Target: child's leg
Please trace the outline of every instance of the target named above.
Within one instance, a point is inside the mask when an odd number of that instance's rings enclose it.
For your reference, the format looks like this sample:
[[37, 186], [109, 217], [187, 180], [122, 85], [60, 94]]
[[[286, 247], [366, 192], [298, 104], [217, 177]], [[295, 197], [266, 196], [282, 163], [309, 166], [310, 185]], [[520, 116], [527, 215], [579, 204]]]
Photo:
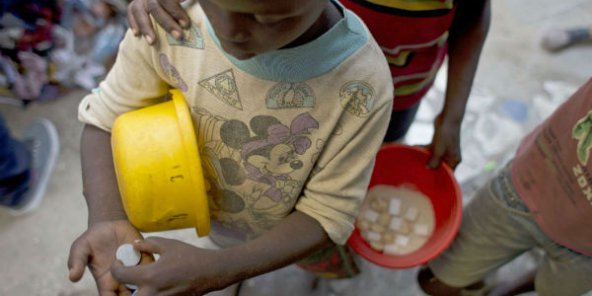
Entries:
[[391, 117], [387, 131], [383, 142], [387, 143], [394, 142], [402, 140], [405, 136], [410, 127], [413, 122], [420, 105], [420, 101], [414, 105], [406, 109], [402, 110], [397, 110], [392, 112]]
[[429, 264], [433, 277], [428, 276], [430, 271], [424, 271], [420, 273], [418, 279], [423, 290], [432, 295], [458, 295], [461, 289], [476, 285], [470, 288], [479, 288], [479, 282], [489, 273], [495, 270], [537, 244], [536, 240], [532, 237], [531, 232], [538, 228], [532, 219], [531, 215], [515, 193], [509, 181], [509, 176], [506, 169], [480, 190], [464, 211], [463, 220], [460, 231], [452, 245], [440, 256]]
[[[592, 290], [592, 257], [576, 253], [551, 241], [547, 238], [541, 242], [541, 246], [545, 251], [545, 257], [543, 261], [540, 265], [535, 280], [535, 290], [539, 296], [552, 296], [556, 295], [567, 296], [572, 296], [581, 295]], [[582, 227], [588, 227], [583, 224]], [[542, 231], [540, 235], [544, 236]]]

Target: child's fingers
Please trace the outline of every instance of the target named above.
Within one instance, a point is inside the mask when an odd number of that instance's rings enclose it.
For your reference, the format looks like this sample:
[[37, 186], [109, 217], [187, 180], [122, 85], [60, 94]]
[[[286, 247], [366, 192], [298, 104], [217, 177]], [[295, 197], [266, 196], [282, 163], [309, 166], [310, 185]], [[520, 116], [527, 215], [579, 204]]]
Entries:
[[461, 156], [455, 153], [447, 153], [443, 158], [447, 165], [451, 167], [450, 168], [454, 170], [458, 165], [461, 161]]
[[155, 261], [154, 256], [153, 257], [152, 253], [144, 252], [139, 251], [141, 252], [141, 257], [140, 264], [144, 264], [151, 263]]
[[130, 296], [132, 295], [132, 291], [129, 290], [124, 284], [120, 284], [119, 287], [118, 296]]
[[434, 169], [432, 168], [436, 168], [440, 165], [444, 153], [443, 148], [442, 149], [439, 145], [435, 145], [431, 147], [432, 153], [430, 158], [428, 162], [428, 167]]
[[179, 6], [175, 1], [165, 1], [162, 5], [166, 4], [169, 5], [164, 7], [156, 0], [147, 0], [147, 11], [154, 17], [155, 21], [159, 23], [161, 27], [171, 34], [175, 38], [180, 40], [183, 36], [183, 30], [177, 22], [173, 15], [170, 13], [169, 9], [174, 9], [176, 8], [171, 8], [171, 4]]
[[137, 266], [128, 267], [124, 266], [120, 260], [115, 260], [112, 265], [110, 270], [112, 276], [116, 281], [120, 283], [137, 285], [139, 278], [140, 273], [141, 275], [141, 267]]
[[171, 17], [175, 19], [182, 28], [186, 28], [190, 27], [190, 25], [191, 21], [189, 16], [185, 10], [179, 3], [183, 1], [164, 1], [166, 2], [161, 2], [162, 7], [163, 7]]
[[84, 273], [85, 267], [87, 266], [90, 253], [90, 248], [82, 241], [79, 239], [72, 244], [69, 254], [68, 262], [67, 263], [69, 271], [69, 277], [70, 281], [74, 282], [78, 282], [82, 277]]
[[428, 163], [428, 167], [432, 169], [437, 168], [439, 165], [441, 161], [440, 162], [440, 158], [439, 158], [432, 156], [429, 161]]
[[148, 14], [149, 13], [146, 7], [140, 7], [140, 5], [136, 5], [130, 8], [132, 16], [136, 23], [138, 27], [139, 32], [143, 35], [147, 42], [152, 45], [156, 41], [155, 34], [151, 21]]
[[134, 242], [134, 247], [139, 251], [143, 253], [157, 254], [161, 254], [163, 249], [163, 245], [166, 239], [157, 237], [148, 237], [146, 239]]
[[128, 23], [133, 33], [136, 37], [140, 35], [139, 27], [132, 12], [133, 9], [132, 8], [133, 3], [129, 5], [127, 12], [127, 17]]

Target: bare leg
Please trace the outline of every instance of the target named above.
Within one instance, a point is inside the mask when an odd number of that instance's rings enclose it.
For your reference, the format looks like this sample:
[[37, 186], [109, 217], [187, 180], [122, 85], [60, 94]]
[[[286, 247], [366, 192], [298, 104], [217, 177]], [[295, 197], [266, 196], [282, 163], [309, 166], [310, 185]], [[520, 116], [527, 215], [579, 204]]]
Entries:
[[554, 52], [564, 49], [572, 45], [579, 43], [588, 42], [592, 40], [592, 25], [588, 26], [583, 26], [560, 30], [552, 30], [546, 33], [543, 37], [542, 43], [543, 47], [549, 51]]

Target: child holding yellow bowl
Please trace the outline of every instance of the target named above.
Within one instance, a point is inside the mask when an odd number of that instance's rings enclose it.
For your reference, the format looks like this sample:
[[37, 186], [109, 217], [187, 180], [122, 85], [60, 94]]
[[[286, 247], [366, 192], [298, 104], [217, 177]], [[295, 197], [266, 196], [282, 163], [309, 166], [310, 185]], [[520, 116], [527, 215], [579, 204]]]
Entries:
[[[205, 0], [188, 9], [193, 22], [180, 41], [158, 27], [158, 45], [150, 46], [128, 33], [121, 45], [117, 61], [104, 82], [81, 102], [78, 117], [86, 124], [82, 138], [82, 156], [84, 191], [89, 210], [89, 229], [72, 244], [69, 261], [70, 279], [77, 282], [82, 276], [85, 266], [89, 266], [101, 293], [128, 293], [125, 284], [137, 285], [139, 295], [182, 293], [202, 293], [222, 289], [246, 279], [306, 259], [309, 269], [343, 277], [354, 272], [337, 265], [321, 265], [309, 256], [331, 246], [344, 244], [353, 229], [359, 206], [365, 194], [373, 166], [373, 159], [383, 140], [391, 112], [393, 91], [387, 64], [379, 48], [365, 26], [355, 15], [335, 1]], [[142, 235], [130, 224], [122, 207], [114, 172], [109, 133], [115, 118], [123, 113], [157, 103], [171, 88], [180, 89], [186, 97], [195, 126], [204, 173], [210, 185], [211, 240], [219, 250], [202, 249], [179, 241], [160, 238], [142, 240]], [[140, 251], [160, 254], [158, 262], [127, 268], [113, 263], [118, 245], [139, 240], [134, 246]], [[321, 252], [333, 260], [340, 252]]]

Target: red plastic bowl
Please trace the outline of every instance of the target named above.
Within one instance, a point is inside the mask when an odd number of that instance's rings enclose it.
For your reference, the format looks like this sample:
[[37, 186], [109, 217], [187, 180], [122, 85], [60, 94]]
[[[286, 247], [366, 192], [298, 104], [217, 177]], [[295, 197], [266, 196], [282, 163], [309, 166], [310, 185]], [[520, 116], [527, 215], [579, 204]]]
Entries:
[[447, 165], [442, 165], [436, 169], [429, 169], [426, 165], [429, 159], [429, 152], [420, 148], [395, 144], [382, 146], [377, 155], [375, 167], [370, 181], [369, 188], [379, 184], [398, 186], [404, 184], [412, 184], [424, 194], [430, 198], [435, 214], [435, 226], [433, 234], [421, 248], [410, 254], [399, 256], [385, 254], [372, 248], [363, 238], [358, 229], [354, 230], [348, 241], [348, 245], [357, 253], [368, 261], [387, 268], [408, 268], [423, 264], [433, 259], [447, 248], [455, 237], [460, 225], [462, 214], [462, 200], [461, 191], [452, 171]]

